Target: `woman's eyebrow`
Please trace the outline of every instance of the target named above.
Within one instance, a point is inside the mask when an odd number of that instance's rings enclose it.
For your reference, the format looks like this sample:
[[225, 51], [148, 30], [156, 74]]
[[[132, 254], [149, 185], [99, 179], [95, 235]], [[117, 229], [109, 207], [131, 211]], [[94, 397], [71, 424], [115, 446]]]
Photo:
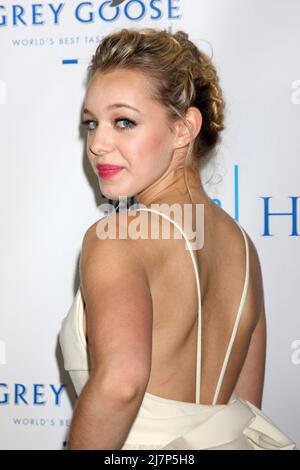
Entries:
[[[116, 103], [109, 105], [106, 109], [118, 108], [122, 107], [126, 107], [132, 109], [137, 112], [140, 113], [140, 111], [136, 108], [126, 103]], [[84, 114], [89, 114], [93, 115], [93, 113], [86, 108], [84, 108], [83, 113]]]

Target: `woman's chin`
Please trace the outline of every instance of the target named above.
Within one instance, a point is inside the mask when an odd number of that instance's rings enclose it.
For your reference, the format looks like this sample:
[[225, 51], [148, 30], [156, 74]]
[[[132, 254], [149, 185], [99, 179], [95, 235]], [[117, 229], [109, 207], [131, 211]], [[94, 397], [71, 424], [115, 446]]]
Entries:
[[118, 190], [119, 191], [113, 190], [108, 190], [110, 189], [106, 186], [100, 184], [99, 186], [100, 188], [101, 194], [106, 198], [112, 200], [118, 200], [122, 198], [124, 199], [126, 198], [128, 199], [135, 196], [132, 194], [126, 191]]

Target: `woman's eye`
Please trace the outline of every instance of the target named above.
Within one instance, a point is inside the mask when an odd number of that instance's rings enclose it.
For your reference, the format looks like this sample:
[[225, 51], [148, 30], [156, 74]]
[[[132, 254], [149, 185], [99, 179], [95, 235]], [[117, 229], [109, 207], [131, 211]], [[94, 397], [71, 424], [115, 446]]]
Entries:
[[96, 123], [96, 121], [90, 120], [85, 120], [81, 122], [82, 125], [87, 127], [88, 130], [92, 130], [95, 129], [90, 127], [90, 123]]
[[129, 125], [125, 125], [125, 127], [121, 126], [120, 128], [123, 130], [128, 129], [136, 125], [137, 124], [133, 121], [129, 119], [125, 118], [119, 118], [114, 121], [116, 122], [124, 122], [128, 124]]

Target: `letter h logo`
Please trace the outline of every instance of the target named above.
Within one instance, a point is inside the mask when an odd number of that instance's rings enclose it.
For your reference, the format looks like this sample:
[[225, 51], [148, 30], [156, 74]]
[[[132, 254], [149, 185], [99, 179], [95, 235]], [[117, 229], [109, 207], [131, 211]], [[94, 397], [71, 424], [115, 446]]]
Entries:
[[292, 201], [292, 211], [290, 212], [270, 212], [269, 209], [269, 201], [272, 197], [261, 197], [264, 201], [264, 231], [263, 236], [274, 236], [270, 234], [269, 227], [269, 220], [270, 216], [291, 216], [292, 218], [292, 232], [289, 236], [299, 236], [299, 233], [297, 231], [297, 201], [300, 197], [300, 196], [288, 196]]

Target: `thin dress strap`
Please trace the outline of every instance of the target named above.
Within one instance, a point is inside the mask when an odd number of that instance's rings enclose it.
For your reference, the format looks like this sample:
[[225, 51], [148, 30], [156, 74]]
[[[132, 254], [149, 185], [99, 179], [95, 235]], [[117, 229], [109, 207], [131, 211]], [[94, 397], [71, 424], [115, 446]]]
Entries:
[[243, 235], [245, 241], [246, 253], [246, 268], [244, 286], [240, 303], [237, 315], [226, 353], [224, 359], [221, 371], [214, 396], [212, 405], [215, 405], [217, 401], [225, 373], [229, 358], [235, 338], [242, 313], [246, 297], [248, 287], [249, 277], [249, 252], [248, 241], [243, 229], [239, 223], [235, 221], [239, 227]]
[[202, 327], [201, 304], [201, 296], [199, 276], [198, 268], [194, 253], [191, 247], [191, 245], [186, 235], [180, 225], [165, 214], [159, 211], [154, 209], [144, 208], [134, 208], [134, 210], [144, 210], [157, 213], [161, 215], [172, 223], [176, 226], [183, 236], [187, 244], [189, 251], [191, 255], [195, 273], [196, 277], [197, 292], [198, 298], [198, 321], [197, 344], [197, 348], [196, 371], [196, 404], [200, 404], [200, 396], [201, 374], [201, 336], [202, 332], [201, 325]]

